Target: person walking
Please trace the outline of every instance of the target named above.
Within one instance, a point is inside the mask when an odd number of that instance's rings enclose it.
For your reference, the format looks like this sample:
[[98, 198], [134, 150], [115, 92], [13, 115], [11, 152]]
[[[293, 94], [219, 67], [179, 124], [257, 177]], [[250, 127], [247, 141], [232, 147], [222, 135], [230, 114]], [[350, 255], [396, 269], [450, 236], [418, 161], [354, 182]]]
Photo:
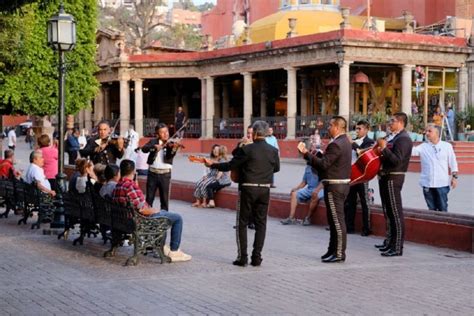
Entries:
[[15, 150], [16, 146], [17, 138], [16, 134], [15, 129], [14, 127], [11, 127], [7, 135], [8, 139], [8, 146], [11, 150]]
[[80, 134], [80, 132], [78, 128], [74, 128], [71, 134], [70, 133], [67, 137], [66, 143], [67, 141], [67, 146], [65, 146], [68, 150], [67, 149], [69, 159], [68, 160], [68, 164], [70, 165], [74, 165], [76, 160], [77, 159], [80, 148], [79, 140]]
[[[277, 138], [273, 135], [273, 127], [270, 126], [268, 129], [268, 134], [265, 139], [265, 140], [268, 144], [272, 146], [278, 150], [278, 153], [280, 153], [279, 149], [278, 142]], [[276, 188], [276, 186], [274, 184], [274, 175], [272, 178], [271, 188]]]
[[385, 139], [377, 139], [377, 145], [381, 153], [381, 169], [379, 172], [379, 187], [382, 205], [387, 224], [386, 238], [383, 244], [375, 245], [382, 252], [381, 255], [387, 257], [398, 256], [402, 256], [403, 252], [404, 234], [405, 233], [401, 191], [402, 190], [412, 151], [413, 143], [405, 129], [408, 121], [407, 115], [401, 111], [393, 115], [389, 122], [389, 127], [391, 134]]
[[255, 236], [251, 261], [251, 266], [260, 266], [262, 262], [262, 252], [264, 244], [266, 229], [267, 214], [269, 202], [271, 181], [274, 173], [280, 171], [280, 162], [277, 149], [266, 143], [265, 138], [268, 133], [268, 124], [264, 121], [257, 120], [252, 126], [253, 134], [253, 142], [240, 148], [229, 162], [216, 163], [206, 158], [206, 165], [211, 168], [221, 171], [239, 171], [239, 199], [236, 216], [236, 236], [238, 255], [233, 265], [245, 267], [248, 263], [247, 242], [247, 226], [249, 222], [250, 213], [253, 215], [255, 224]]
[[456, 188], [458, 176], [458, 166], [455, 154], [451, 144], [440, 139], [440, 129], [433, 124], [428, 124], [425, 131], [427, 141], [413, 148], [412, 153], [413, 156], [420, 156], [421, 168], [420, 179], [419, 183], [423, 190], [423, 194], [429, 210], [444, 212], [448, 212], [448, 194], [451, 188]]
[[347, 123], [343, 117], [339, 116], [333, 116], [329, 122], [328, 128], [328, 132], [332, 140], [328, 145], [324, 153], [312, 154], [308, 150], [303, 142], [298, 143], [298, 149], [311, 166], [317, 169], [321, 177], [324, 188], [324, 197], [327, 210], [327, 216], [330, 228], [330, 239], [327, 253], [321, 257], [322, 262], [327, 263], [344, 262], [346, 258], [346, 228], [344, 216], [344, 203], [349, 192], [349, 185], [351, 173], [351, 144], [347, 136], [345, 135]]

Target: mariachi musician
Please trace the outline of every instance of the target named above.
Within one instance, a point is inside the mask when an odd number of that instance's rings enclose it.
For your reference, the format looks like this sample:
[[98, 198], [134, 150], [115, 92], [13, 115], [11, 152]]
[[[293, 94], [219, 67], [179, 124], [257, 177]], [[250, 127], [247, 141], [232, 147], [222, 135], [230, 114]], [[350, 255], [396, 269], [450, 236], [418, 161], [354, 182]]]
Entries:
[[324, 198], [327, 211], [327, 216], [330, 228], [330, 238], [328, 250], [321, 258], [324, 263], [344, 262], [346, 258], [345, 254], [346, 244], [346, 227], [344, 217], [344, 203], [349, 192], [349, 185], [351, 174], [351, 145], [349, 140], [345, 133], [347, 124], [345, 119], [340, 116], [333, 116], [329, 122], [328, 131], [332, 140], [328, 145], [324, 153], [311, 154], [302, 142], [298, 144], [298, 149], [311, 166], [317, 170], [322, 180], [324, 187]]
[[110, 134], [110, 124], [106, 121], [101, 121], [98, 125], [98, 136], [89, 140], [83, 150], [79, 150], [82, 157], [88, 157], [94, 164], [99, 163], [106, 164], [115, 164], [117, 159], [122, 158], [124, 154], [125, 140], [121, 137], [115, 139], [111, 139]]
[[[367, 236], [371, 234], [370, 223], [370, 210], [367, 203], [368, 181], [351, 185], [348, 197], [347, 197], [345, 205], [345, 218], [347, 230], [347, 233], [354, 233], [354, 225], [357, 203], [357, 196], [359, 196], [362, 210], [362, 217], [363, 221], [362, 236]], [[352, 142], [352, 146], [353, 160], [361, 150], [373, 147], [375, 141], [368, 137], [369, 125], [367, 121], [363, 120], [358, 122], [356, 125], [356, 131], [357, 139]]]
[[386, 238], [383, 244], [379, 245], [374, 245], [381, 251], [381, 255], [387, 257], [398, 256], [402, 256], [403, 252], [404, 234], [404, 220], [401, 193], [409, 163], [412, 151], [413, 143], [405, 129], [408, 120], [406, 113], [400, 112], [392, 115], [388, 125], [391, 132], [387, 139], [377, 139], [377, 145], [381, 152], [381, 158], [382, 166], [379, 172], [379, 187], [382, 205], [387, 224], [387, 229]]
[[167, 125], [163, 123], [161, 123], [156, 126], [155, 130], [156, 138], [152, 139], [140, 149], [145, 153], [150, 153], [147, 162], [149, 169], [147, 177], [146, 196], [146, 202], [151, 206], [153, 204], [157, 188], [158, 189], [160, 198], [160, 209], [168, 211], [169, 207], [169, 200], [171, 175], [173, 160], [179, 148], [182, 147], [178, 142], [171, 142]]

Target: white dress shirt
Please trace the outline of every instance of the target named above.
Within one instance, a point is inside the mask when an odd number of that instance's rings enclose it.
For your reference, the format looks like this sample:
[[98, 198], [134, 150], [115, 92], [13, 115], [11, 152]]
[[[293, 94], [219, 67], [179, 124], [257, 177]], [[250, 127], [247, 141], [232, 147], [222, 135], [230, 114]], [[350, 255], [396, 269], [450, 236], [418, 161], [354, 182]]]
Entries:
[[8, 146], [16, 146], [16, 134], [14, 129], [11, 129], [8, 133]]
[[24, 177], [25, 182], [29, 183], [30, 184], [34, 181], [38, 182], [49, 190], [51, 190], [50, 182], [47, 179], [42, 168], [37, 165], [33, 163], [31, 163]]
[[458, 172], [458, 167], [455, 154], [452, 146], [450, 143], [440, 140], [436, 145], [428, 141], [412, 148], [412, 156], [420, 156], [421, 166], [421, 171], [419, 184], [423, 187], [434, 188], [446, 187], [450, 185], [449, 168], [453, 174]]
[[[164, 163], [164, 151], [165, 150], [161, 149], [156, 156], [156, 157], [151, 167], [157, 169], [172, 169], [172, 165], [170, 164]], [[160, 140], [159, 143], [161, 146], [164, 142]]]

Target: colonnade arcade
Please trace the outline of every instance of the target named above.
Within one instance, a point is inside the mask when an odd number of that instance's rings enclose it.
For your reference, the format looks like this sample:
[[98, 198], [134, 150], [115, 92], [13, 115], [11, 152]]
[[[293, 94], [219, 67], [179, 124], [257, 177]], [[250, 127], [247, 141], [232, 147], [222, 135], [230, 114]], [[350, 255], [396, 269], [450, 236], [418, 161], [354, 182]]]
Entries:
[[[465, 62], [469, 55], [467, 50], [462, 48], [432, 47], [432, 52], [413, 44], [386, 50], [390, 43], [385, 43], [384, 49], [375, 44], [345, 41], [345, 45], [341, 47], [339, 42], [329, 41], [315, 42], [309, 38], [307, 43], [292, 47], [290, 39], [286, 39], [288, 47], [280, 48], [277, 52], [258, 47], [246, 53], [233, 54], [232, 49], [223, 50], [222, 56], [215, 57], [217, 51], [197, 53], [187, 60], [179, 61], [179, 54], [164, 57], [177, 57], [175, 62], [160, 62], [160, 56], [140, 56], [140, 61], [123, 58], [103, 69], [97, 76], [102, 85], [93, 105], [93, 113], [84, 110], [79, 117], [80, 125], [89, 128], [101, 119], [120, 119], [120, 132], [124, 133], [132, 121], [140, 135], [151, 134], [157, 120], [172, 125], [177, 107], [182, 105], [190, 123], [185, 135], [189, 137], [211, 138], [216, 137], [241, 137], [249, 124], [257, 118], [264, 118], [273, 125], [277, 137], [289, 139], [310, 134], [329, 116], [338, 114], [349, 119], [353, 113], [371, 115], [377, 112], [390, 113], [401, 111], [411, 114], [414, 102], [425, 122], [429, 120], [431, 106], [435, 99], [444, 105], [450, 102], [458, 109], [466, 107], [468, 92], [468, 73]], [[214, 53], [213, 58], [206, 58], [206, 53]], [[420, 69], [423, 69], [424, 77], [420, 81]]]

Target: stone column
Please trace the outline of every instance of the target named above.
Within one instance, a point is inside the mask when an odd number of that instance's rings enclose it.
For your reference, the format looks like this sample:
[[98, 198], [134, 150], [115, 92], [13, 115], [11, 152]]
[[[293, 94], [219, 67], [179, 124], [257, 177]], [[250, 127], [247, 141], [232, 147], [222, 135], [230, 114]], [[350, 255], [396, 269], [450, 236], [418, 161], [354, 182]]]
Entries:
[[464, 64], [459, 68], [458, 89], [458, 111], [463, 111], [465, 110], [467, 106], [468, 90], [468, 73], [467, 68]]
[[130, 114], [130, 91], [128, 78], [122, 78], [120, 81], [120, 135], [122, 135], [123, 136], [128, 129], [129, 128]]
[[343, 61], [339, 68], [339, 110], [338, 115], [343, 117], [347, 120], [349, 120], [349, 113], [350, 115], [349, 107], [350, 101], [349, 103], [350, 88], [349, 90], [350, 84], [350, 67], [351, 61]]
[[[467, 59], [468, 77], [468, 103], [472, 106], [474, 106], [474, 54], [470, 54], [472, 55]], [[473, 38], [473, 42], [474, 40], [474, 35], [470, 37]], [[474, 22], [473, 24], [473, 29], [474, 27]]]
[[84, 112], [85, 110], [84, 109], [80, 110], [77, 114], [78, 118], [78, 125], [79, 129], [85, 128], [84, 127], [84, 121], [85, 123], [84, 116]]
[[247, 72], [242, 73], [242, 74], [244, 78], [244, 109], [243, 114], [244, 112], [243, 119], [243, 135], [246, 135], [247, 125], [248, 127], [251, 123], [252, 111], [253, 107], [252, 102], [252, 73], [248, 72]]
[[91, 110], [87, 108], [88, 109], [84, 109], [84, 128], [90, 133], [92, 129], [92, 123], [91, 116], [92, 118]]
[[100, 87], [97, 94], [95, 98], [94, 105], [94, 119], [96, 125], [100, 120], [102, 120], [104, 116], [104, 92], [102, 88], [103, 87]]
[[414, 66], [412, 65], [402, 65], [401, 84], [401, 111], [407, 114], [407, 115], [411, 115], [412, 92], [412, 70]]
[[205, 138], [206, 132], [206, 108], [207, 100], [206, 91], [206, 87], [207, 83], [205, 78], [200, 78], [201, 84], [201, 138]]
[[223, 82], [222, 85], [222, 117], [227, 119], [228, 117], [229, 119], [229, 107], [230, 103], [229, 94], [229, 82]]
[[284, 68], [287, 72], [287, 135], [286, 139], [295, 139], [296, 131], [296, 125], [297, 103], [297, 69], [293, 67]]
[[134, 79], [135, 103], [135, 130], [139, 135], [141, 138], [143, 135], [143, 86], [142, 88], [143, 79]]
[[214, 99], [215, 101], [214, 88], [214, 77], [206, 77], [206, 125], [206, 129], [205, 138], [213, 138], [213, 122], [214, 116], [215, 106]]

